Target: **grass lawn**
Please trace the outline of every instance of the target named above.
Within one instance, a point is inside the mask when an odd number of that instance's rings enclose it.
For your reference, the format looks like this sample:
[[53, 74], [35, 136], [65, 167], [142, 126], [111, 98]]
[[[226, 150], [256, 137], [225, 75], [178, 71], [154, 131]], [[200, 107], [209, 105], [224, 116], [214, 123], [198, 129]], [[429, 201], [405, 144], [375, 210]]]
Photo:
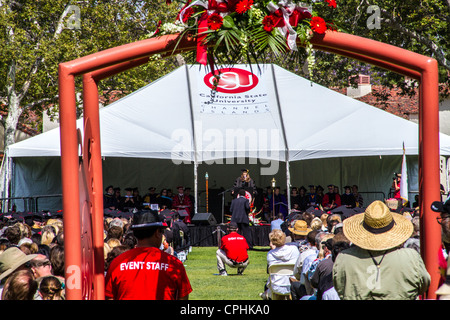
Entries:
[[259, 293], [263, 292], [264, 286], [268, 277], [266, 260], [268, 248], [258, 248], [248, 251], [250, 263], [242, 275], [237, 275], [237, 269], [227, 267], [228, 276], [218, 276], [216, 257], [215, 253], [218, 247], [193, 247], [187, 259], [184, 263], [193, 291], [188, 298], [191, 300], [261, 300]]

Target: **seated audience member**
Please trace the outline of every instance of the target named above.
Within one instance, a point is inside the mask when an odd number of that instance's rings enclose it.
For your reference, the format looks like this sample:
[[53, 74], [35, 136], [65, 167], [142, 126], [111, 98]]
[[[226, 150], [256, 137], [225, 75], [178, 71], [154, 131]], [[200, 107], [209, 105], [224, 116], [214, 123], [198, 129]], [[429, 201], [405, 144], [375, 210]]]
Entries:
[[308, 226], [306, 221], [302, 220], [296, 220], [293, 227], [288, 229], [291, 233], [291, 234], [292, 241], [286, 244], [288, 245], [293, 245], [297, 247], [299, 249], [300, 253], [308, 248], [307, 246], [304, 246], [308, 244], [307, 243], [306, 237], [309, 232], [312, 231]]
[[[333, 279], [334, 287], [342, 300], [415, 300], [429, 288], [431, 278], [419, 253], [415, 249], [403, 248], [403, 243], [413, 234], [413, 225], [410, 220], [399, 214], [392, 212], [383, 201], [374, 201], [366, 209], [364, 213], [357, 214], [344, 220], [343, 225], [343, 231], [345, 235], [352, 244], [350, 248], [340, 252], [334, 263], [333, 270]], [[367, 273], [366, 277], [360, 276]]]
[[217, 266], [220, 276], [228, 276], [225, 265], [232, 268], [237, 268], [237, 272], [240, 276], [247, 267], [249, 262], [248, 257], [248, 251], [249, 247], [247, 242], [244, 237], [237, 233], [238, 229], [236, 222], [230, 222], [228, 226], [229, 234], [222, 237], [221, 242], [220, 248], [216, 252]]
[[328, 216], [327, 221], [327, 231], [331, 233], [333, 229], [334, 226], [340, 223], [342, 223], [342, 219], [340, 215], [338, 214], [332, 214]]
[[36, 282], [32, 273], [29, 269], [23, 269], [15, 272], [10, 275], [6, 281], [3, 289], [2, 294], [1, 300], [33, 300], [34, 295], [38, 287]]
[[307, 294], [305, 284], [305, 275], [302, 271], [305, 260], [310, 259], [311, 261], [317, 258], [319, 252], [316, 246], [316, 236], [321, 230], [313, 230], [307, 234], [308, 248], [302, 252], [301, 252], [295, 264], [293, 277], [290, 278], [291, 284], [291, 292], [292, 300], [298, 300]]
[[15, 272], [23, 269], [27, 269], [31, 272], [30, 268], [28, 266], [28, 262], [38, 256], [35, 254], [30, 254], [28, 255], [15, 246], [11, 246], [5, 250], [0, 254], [0, 279], [1, 283], [0, 288], [1, 289], [9, 277]]
[[364, 205], [364, 201], [362, 196], [359, 192], [358, 190], [358, 186], [357, 185], [353, 185], [352, 188], [352, 192], [355, 198], [356, 203], [356, 207], [362, 208]]
[[168, 189], [164, 188], [163, 188], [157, 198], [157, 203], [160, 209], [161, 210], [168, 209], [172, 209], [172, 206], [173, 200], [168, 194]]
[[57, 277], [51, 276], [46, 276], [40, 281], [38, 292], [42, 300], [64, 300], [63, 290], [63, 286], [61, 282]]
[[[299, 251], [296, 246], [285, 245], [286, 236], [283, 231], [276, 229], [269, 234], [270, 245], [271, 249], [267, 255], [267, 263], [268, 267], [275, 264], [295, 264], [299, 256]], [[259, 295], [265, 300], [271, 299], [272, 293], [283, 295], [290, 294], [290, 283], [289, 276], [281, 275], [270, 275], [266, 284], [266, 288], [265, 292]]]
[[112, 185], [109, 186], [105, 188], [105, 193], [103, 197], [104, 209], [109, 209], [114, 210], [118, 209], [119, 205], [119, 203], [114, 195], [114, 189]]
[[139, 204], [137, 199], [133, 194], [133, 189], [131, 188], [127, 188], [125, 189], [126, 195], [121, 198], [121, 202], [119, 204], [119, 209], [122, 211], [129, 211], [135, 208], [139, 208]]
[[278, 213], [277, 217], [278, 218], [272, 221], [271, 222], [271, 231], [273, 231], [275, 229], [280, 229], [281, 231], [281, 225], [284, 221], [284, 215], [282, 213]]
[[341, 205], [344, 205], [349, 208], [353, 208], [356, 207], [356, 201], [355, 197], [352, 192], [350, 186], [345, 186], [344, 189], [345, 192], [341, 195]]
[[323, 223], [322, 222], [320, 218], [319, 217], [315, 217], [311, 222], [311, 229], [314, 230], [321, 230], [322, 228]]
[[336, 242], [334, 238], [331, 238], [323, 242], [324, 254], [324, 258], [317, 265], [317, 267], [311, 277], [311, 285], [317, 290], [315, 296], [317, 300], [340, 300], [339, 296], [334, 288], [332, 276], [332, 271], [334, 262], [337, 256], [341, 251], [349, 248], [350, 244], [344, 241]]
[[173, 221], [172, 222], [173, 241], [173, 245], [175, 252], [186, 249], [186, 247], [190, 246], [190, 233], [189, 229], [184, 221], [180, 219], [180, 217], [179, 213], [175, 212], [172, 216]]
[[341, 199], [339, 194], [335, 192], [335, 187], [332, 185], [328, 185], [328, 192], [323, 196], [322, 205], [325, 211], [331, 210], [337, 207], [341, 206]]

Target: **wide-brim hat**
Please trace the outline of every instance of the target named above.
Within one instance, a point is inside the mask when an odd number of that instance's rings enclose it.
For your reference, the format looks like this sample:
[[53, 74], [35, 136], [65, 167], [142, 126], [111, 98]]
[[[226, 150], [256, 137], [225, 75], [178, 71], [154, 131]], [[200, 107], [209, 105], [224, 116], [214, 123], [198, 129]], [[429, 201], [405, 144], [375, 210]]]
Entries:
[[166, 222], [162, 221], [157, 211], [155, 210], [142, 210], [144, 211], [139, 211], [133, 214], [133, 222], [131, 226], [129, 227], [133, 230], [141, 229], [162, 228], [167, 228], [168, 226]]
[[291, 229], [291, 227], [288, 228], [291, 233], [298, 235], [302, 235], [306, 236], [308, 233], [312, 231], [312, 229], [308, 228], [306, 221], [302, 220], [299, 220], [295, 221], [294, 225]]
[[37, 254], [25, 254], [23, 251], [16, 247], [10, 247], [0, 254], [0, 280], [1, 280], [8, 276], [12, 273], [18, 268], [27, 262], [28, 262], [38, 256]]
[[396, 247], [405, 242], [413, 234], [413, 225], [410, 220], [401, 215], [391, 211], [383, 202], [378, 200], [373, 202], [366, 208], [365, 212], [354, 215], [348, 218], [343, 221], [343, 231], [345, 236], [354, 244], [364, 249], [377, 251], [386, 250]]

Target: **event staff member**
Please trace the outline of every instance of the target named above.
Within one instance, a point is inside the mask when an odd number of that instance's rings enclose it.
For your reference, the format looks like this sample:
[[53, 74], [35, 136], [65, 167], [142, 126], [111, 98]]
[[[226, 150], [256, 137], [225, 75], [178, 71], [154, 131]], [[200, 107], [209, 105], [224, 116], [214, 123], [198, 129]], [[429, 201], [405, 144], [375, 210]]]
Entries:
[[157, 211], [151, 210], [138, 212], [134, 214], [132, 226], [130, 227], [138, 241], [136, 248], [127, 251], [121, 254], [113, 260], [109, 267], [105, 280], [106, 285], [105, 294], [106, 299], [123, 300], [175, 300], [188, 299], [188, 295], [193, 291], [183, 265], [176, 257], [166, 253], [160, 249], [165, 228], [167, 228], [166, 224], [160, 221]]
[[243, 189], [249, 191], [252, 195], [253, 197], [256, 192], [256, 189], [255, 184], [253, 180], [250, 176], [249, 171], [248, 169], [243, 169], [240, 171], [242, 171], [241, 175], [235, 181], [233, 187], [234, 187], [233, 194], [236, 189], [238, 189], [236, 190]]
[[237, 233], [238, 227], [235, 222], [230, 222], [228, 228], [229, 234], [222, 237], [221, 242], [221, 246], [216, 252], [217, 263], [217, 267], [221, 276], [227, 276], [227, 272], [225, 266], [226, 265], [232, 268], [237, 268], [237, 272], [241, 275], [243, 273], [249, 262], [248, 257], [248, 253], [247, 251], [249, 248], [248, 244], [245, 238]]
[[231, 222], [235, 222], [240, 231], [240, 234], [244, 236], [249, 246], [252, 247], [252, 240], [251, 231], [249, 225], [249, 219], [248, 215], [250, 210], [250, 205], [248, 200], [245, 196], [245, 190], [240, 188], [237, 198], [233, 199], [230, 206], [230, 212], [232, 213], [231, 218]]
[[178, 191], [178, 194], [173, 197], [172, 205], [172, 209], [173, 208], [177, 210], [186, 210], [187, 215], [184, 219], [186, 223], [191, 223], [191, 208], [192, 204], [189, 196], [184, 195], [184, 190], [183, 186], [179, 186], [177, 187]]

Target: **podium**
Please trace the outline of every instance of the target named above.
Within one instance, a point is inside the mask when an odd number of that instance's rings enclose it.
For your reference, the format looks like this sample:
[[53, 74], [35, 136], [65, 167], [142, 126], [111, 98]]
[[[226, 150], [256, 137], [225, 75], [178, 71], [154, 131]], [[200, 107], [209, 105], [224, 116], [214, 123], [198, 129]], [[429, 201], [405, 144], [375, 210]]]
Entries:
[[234, 187], [232, 188], [233, 192], [233, 198], [236, 198], [238, 194], [241, 189], [245, 190], [246, 194], [246, 198], [251, 202], [254, 196], [254, 194], [256, 191], [256, 189], [255, 188], [245, 187]]

